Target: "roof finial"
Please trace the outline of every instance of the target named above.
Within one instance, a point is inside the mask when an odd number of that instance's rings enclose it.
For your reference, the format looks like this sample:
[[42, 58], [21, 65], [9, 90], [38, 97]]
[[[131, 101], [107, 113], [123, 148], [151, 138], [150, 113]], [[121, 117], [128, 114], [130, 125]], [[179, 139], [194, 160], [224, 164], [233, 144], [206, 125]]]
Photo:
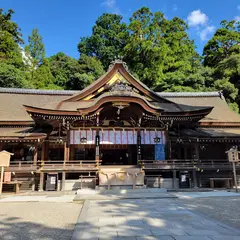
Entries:
[[111, 61], [111, 62], [108, 69], [109, 70], [116, 64], [122, 64], [124, 68], [128, 71], [128, 67], [126, 63], [126, 62], [123, 61], [123, 56], [119, 55], [117, 56], [115, 56], [115, 60]]

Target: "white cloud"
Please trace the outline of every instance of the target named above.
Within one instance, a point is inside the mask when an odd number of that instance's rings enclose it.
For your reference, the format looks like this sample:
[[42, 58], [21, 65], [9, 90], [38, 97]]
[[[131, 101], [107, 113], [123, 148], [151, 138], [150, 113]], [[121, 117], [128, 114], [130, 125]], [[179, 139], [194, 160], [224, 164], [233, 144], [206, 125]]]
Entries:
[[178, 9], [177, 5], [175, 4], [174, 3], [172, 10], [174, 12], [176, 12]]
[[205, 41], [209, 39], [209, 35], [210, 35], [215, 31], [215, 27], [213, 26], [207, 26], [207, 27], [203, 29], [200, 33], [200, 37], [202, 41]]
[[238, 4], [237, 9], [240, 10], [240, 5], [239, 6]]
[[108, 8], [114, 13], [116, 14], [120, 14], [120, 11], [118, 7], [117, 6], [116, 0], [106, 0], [104, 1], [100, 4]]
[[239, 21], [240, 21], [240, 16], [235, 16], [234, 20]]
[[193, 26], [204, 25], [208, 22], [208, 16], [204, 13], [203, 13], [199, 10], [195, 10], [193, 11], [188, 15], [187, 19], [189, 26]]

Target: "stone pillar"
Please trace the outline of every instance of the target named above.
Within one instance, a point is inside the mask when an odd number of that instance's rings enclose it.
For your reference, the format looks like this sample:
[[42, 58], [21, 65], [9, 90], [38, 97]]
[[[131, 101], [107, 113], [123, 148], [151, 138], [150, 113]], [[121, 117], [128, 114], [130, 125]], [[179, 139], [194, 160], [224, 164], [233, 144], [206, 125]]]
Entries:
[[34, 150], [34, 154], [33, 159], [34, 165], [37, 165], [38, 151], [38, 143], [35, 143], [34, 146], [35, 147]]
[[44, 179], [44, 173], [42, 172], [40, 172], [40, 182], [39, 191], [43, 191]]
[[66, 172], [63, 171], [62, 174], [62, 184], [61, 191], [65, 191], [65, 182], [66, 176]]

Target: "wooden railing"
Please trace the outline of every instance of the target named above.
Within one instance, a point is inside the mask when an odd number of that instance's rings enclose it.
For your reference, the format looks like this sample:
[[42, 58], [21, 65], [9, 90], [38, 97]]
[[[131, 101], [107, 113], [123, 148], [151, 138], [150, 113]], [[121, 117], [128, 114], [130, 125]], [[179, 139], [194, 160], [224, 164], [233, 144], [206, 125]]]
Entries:
[[[199, 168], [202, 169], [232, 169], [232, 164], [227, 161], [228, 160], [223, 159], [211, 160], [213, 159], [205, 160], [181, 159], [176, 159], [172, 160], [141, 160], [138, 162], [139, 166], [143, 167], [143, 169], [163, 169], [161, 170], [168, 169], [174, 169], [178, 170]], [[55, 161], [50, 160], [46, 161], [42, 160], [35, 163], [32, 161], [11, 161], [9, 166], [6, 170], [10, 171], [27, 170], [33, 171], [38, 169], [47, 170], [77, 170], [88, 170], [93, 169], [91, 170], [97, 169], [98, 164], [102, 161], [90, 160], [71, 160], [67, 161], [61, 160], [53, 160]], [[240, 163], [236, 165], [238, 170], [240, 167]]]
[[[156, 160], [143, 160], [139, 161], [139, 165], [143, 167], [145, 169], [192, 169], [196, 168], [205, 169], [230, 169], [232, 168], [232, 164], [228, 162], [229, 161], [224, 159], [210, 160], [203, 160], [183, 159], [175, 159], [173, 160], [162, 160], [164, 161]], [[238, 168], [240, 168], [240, 165], [237, 165]]]
[[49, 160], [47, 161], [41, 160], [36, 163], [33, 161], [10, 161], [10, 165], [6, 170], [10, 171], [27, 170], [31, 170], [33, 171], [38, 169], [47, 170], [47, 169], [56, 170], [60, 169], [67, 170], [75, 170], [87, 169], [85, 170], [92, 169], [96, 169], [98, 164], [99, 163], [95, 160], [71, 160], [67, 161], [61, 160]]

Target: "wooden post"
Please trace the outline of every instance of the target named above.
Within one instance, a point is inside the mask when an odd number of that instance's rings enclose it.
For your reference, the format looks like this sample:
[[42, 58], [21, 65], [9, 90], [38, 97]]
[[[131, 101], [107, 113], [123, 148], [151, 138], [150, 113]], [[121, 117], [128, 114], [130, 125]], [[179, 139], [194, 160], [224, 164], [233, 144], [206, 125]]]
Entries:
[[46, 149], [45, 141], [42, 142], [41, 156], [41, 161], [44, 162], [45, 158], [45, 147]]
[[233, 166], [233, 169], [234, 179], [236, 194], [238, 191], [238, 186], [236, 172], [235, 162], [232, 162]]
[[197, 188], [198, 187], [197, 184], [196, 169], [197, 168], [193, 169], [193, 178], [194, 188]]
[[48, 161], [49, 145], [49, 141], [47, 139], [45, 142], [45, 147], [44, 156], [44, 160], [47, 161]]
[[176, 180], [176, 170], [173, 170], [172, 186], [174, 190], [175, 187], [176, 188], [175, 182]]
[[0, 184], [0, 195], [2, 192], [3, 181], [4, 171], [4, 167], [1, 167], [1, 171]]
[[66, 172], [62, 172], [62, 184], [61, 191], [65, 191], [65, 182], [66, 176]]
[[44, 179], [44, 173], [42, 172], [40, 172], [40, 182], [39, 191], [43, 191]]
[[37, 165], [37, 159], [38, 155], [37, 157], [38, 151], [38, 143], [35, 143], [34, 146], [35, 147], [34, 150], [34, 154], [33, 159], [34, 165]]
[[32, 180], [32, 191], [35, 191], [35, 175], [33, 175]]

